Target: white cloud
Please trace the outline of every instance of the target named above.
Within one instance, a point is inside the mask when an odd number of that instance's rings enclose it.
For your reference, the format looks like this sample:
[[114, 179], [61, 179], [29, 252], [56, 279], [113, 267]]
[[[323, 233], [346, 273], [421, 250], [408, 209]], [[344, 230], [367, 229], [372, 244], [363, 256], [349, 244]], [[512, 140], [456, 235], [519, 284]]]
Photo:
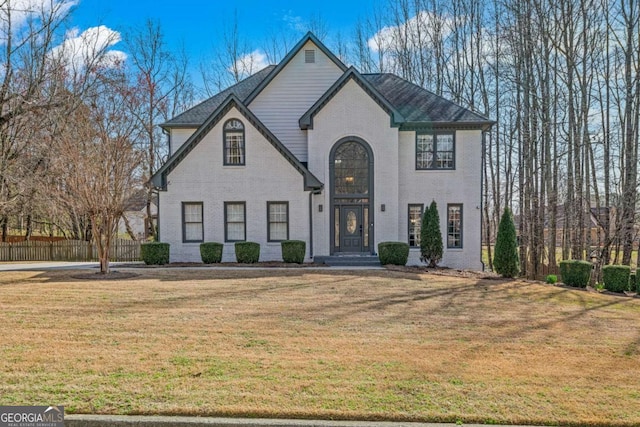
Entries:
[[229, 67], [229, 71], [233, 73], [237, 69], [243, 79], [259, 71], [269, 65], [266, 54], [260, 50], [257, 49], [252, 52], [244, 55], [237, 60], [233, 66]]
[[67, 32], [65, 39], [62, 44], [52, 49], [51, 56], [56, 59], [61, 60], [65, 63], [68, 68], [78, 70], [90, 66], [114, 67], [120, 65], [126, 60], [127, 56], [124, 52], [116, 50], [110, 50], [111, 47], [121, 41], [120, 33], [102, 25], [97, 27], [92, 27], [82, 32], [75, 28]]
[[[70, 12], [71, 8], [78, 4], [78, 0], [14, 0], [8, 1], [0, 1], [0, 32], [5, 36], [10, 27], [13, 36], [15, 36], [25, 29], [28, 20], [32, 19], [38, 21], [42, 16], [46, 16], [51, 19], [56, 20], [62, 19]], [[7, 40], [0, 40], [1, 44]]]
[[282, 18], [289, 28], [295, 31], [300, 32], [307, 32], [308, 26], [305, 22], [302, 17], [294, 15], [292, 11], [288, 11]]
[[[445, 39], [452, 31], [453, 20], [448, 17], [424, 11], [420, 11], [417, 15], [411, 18], [406, 22], [396, 26], [385, 26], [370, 38], [367, 43], [370, 50], [376, 53], [392, 49], [398, 45], [397, 40], [409, 39], [409, 48], [416, 48], [420, 44], [425, 45], [434, 35], [434, 29], [439, 28], [440, 32], [439, 37]], [[421, 34], [421, 39], [418, 41], [417, 34]]]

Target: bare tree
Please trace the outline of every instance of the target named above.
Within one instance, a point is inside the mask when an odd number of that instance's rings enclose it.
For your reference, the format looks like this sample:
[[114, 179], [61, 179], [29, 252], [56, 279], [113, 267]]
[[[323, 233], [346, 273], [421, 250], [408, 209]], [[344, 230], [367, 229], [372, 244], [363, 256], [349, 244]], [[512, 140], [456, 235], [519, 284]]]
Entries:
[[[167, 49], [161, 28], [158, 23], [148, 20], [145, 25], [126, 33], [125, 40], [132, 68], [133, 84], [131, 95], [126, 98], [128, 110], [137, 124], [137, 131], [134, 136], [140, 148], [145, 154], [144, 170], [145, 180], [149, 179], [166, 159], [168, 152], [165, 139], [161, 132], [159, 125], [190, 105], [193, 100], [193, 89], [187, 73], [187, 61], [185, 55], [179, 56], [174, 54]], [[156, 236], [155, 224], [152, 220], [152, 203], [154, 196], [153, 186], [148, 186], [146, 197], [146, 225], [145, 236]]]
[[109, 260], [110, 246], [116, 234], [118, 222], [130, 197], [141, 185], [140, 167], [144, 154], [137, 150], [132, 139], [136, 129], [136, 122], [122, 107], [131, 95], [125, 76], [119, 69], [102, 69], [100, 83], [84, 101], [83, 105], [67, 120], [54, 142], [57, 155], [52, 161], [49, 170], [54, 179], [51, 183], [51, 194], [58, 203], [62, 203], [87, 216], [90, 222], [93, 240], [97, 247], [101, 273], [110, 273]]

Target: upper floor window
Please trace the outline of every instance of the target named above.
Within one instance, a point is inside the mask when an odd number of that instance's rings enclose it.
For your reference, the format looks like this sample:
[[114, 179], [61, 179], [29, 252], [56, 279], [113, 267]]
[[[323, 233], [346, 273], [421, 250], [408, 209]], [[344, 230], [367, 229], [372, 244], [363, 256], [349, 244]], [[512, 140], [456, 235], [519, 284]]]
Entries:
[[245, 165], [245, 132], [243, 123], [239, 120], [235, 119], [229, 119], [224, 125], [224, 165]]
[[435, 169], [455, 169], [455, 139], [453, 131], [448, 133], [416, 133], [416, 170]]

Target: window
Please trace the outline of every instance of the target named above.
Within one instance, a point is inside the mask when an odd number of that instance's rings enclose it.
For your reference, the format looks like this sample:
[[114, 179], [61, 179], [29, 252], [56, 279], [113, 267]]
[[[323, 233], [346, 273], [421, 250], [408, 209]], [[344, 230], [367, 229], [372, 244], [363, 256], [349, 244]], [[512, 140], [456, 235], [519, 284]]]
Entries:
[[431, 169], [455, 169], [455, 142], [454, 133], [416, 133], [416, 169], [420, 170]]
[[242, 241], [246, 241], [246, 224], [245, 220], [246, 204], [245, 202], [225, 202], [224, 206], [225, 208], [225, 241], [229, 242]]
[[462, 248], [462, 204], [449, 204], [447, 207], [447, 248]]
[[424, 206], [423, 204], [410, 204], [408, 214], [408, 242], [410, 247], [420, 247], [421, 232], [422, 218]]
[[288, 202], [267, 202], [268, 224], [267, 222], [268, 230], [268, 241], [276, 242], [279, 241], [288, 240], [289, 229], [288, 224]]
[[224, 165], [245, 165], [245, 135], [243, 123], [239, 120], [235, 119], [231, 119], [226, 122], [224, 126]]
[[203, 242], [203, 202], [183, 202], [182, 205], [183, 231], [183, 243], [196, 242]]

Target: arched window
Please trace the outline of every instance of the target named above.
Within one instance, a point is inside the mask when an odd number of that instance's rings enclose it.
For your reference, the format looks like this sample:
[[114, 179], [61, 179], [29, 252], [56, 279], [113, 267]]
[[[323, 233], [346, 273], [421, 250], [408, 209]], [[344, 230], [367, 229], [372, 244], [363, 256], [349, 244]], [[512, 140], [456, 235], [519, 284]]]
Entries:
[[334, 195], [368, 195], [369, 191], [369, 156], [367, 151], [363, 145], [355, 141], [349, 141], [341, 144], [335, 151], [334, 158]]
[[223, 131], [224, 137], [224, 165], [245, 165], [245, 132], [243, 123], [237, 119], [229, 119], [224, 125]]

